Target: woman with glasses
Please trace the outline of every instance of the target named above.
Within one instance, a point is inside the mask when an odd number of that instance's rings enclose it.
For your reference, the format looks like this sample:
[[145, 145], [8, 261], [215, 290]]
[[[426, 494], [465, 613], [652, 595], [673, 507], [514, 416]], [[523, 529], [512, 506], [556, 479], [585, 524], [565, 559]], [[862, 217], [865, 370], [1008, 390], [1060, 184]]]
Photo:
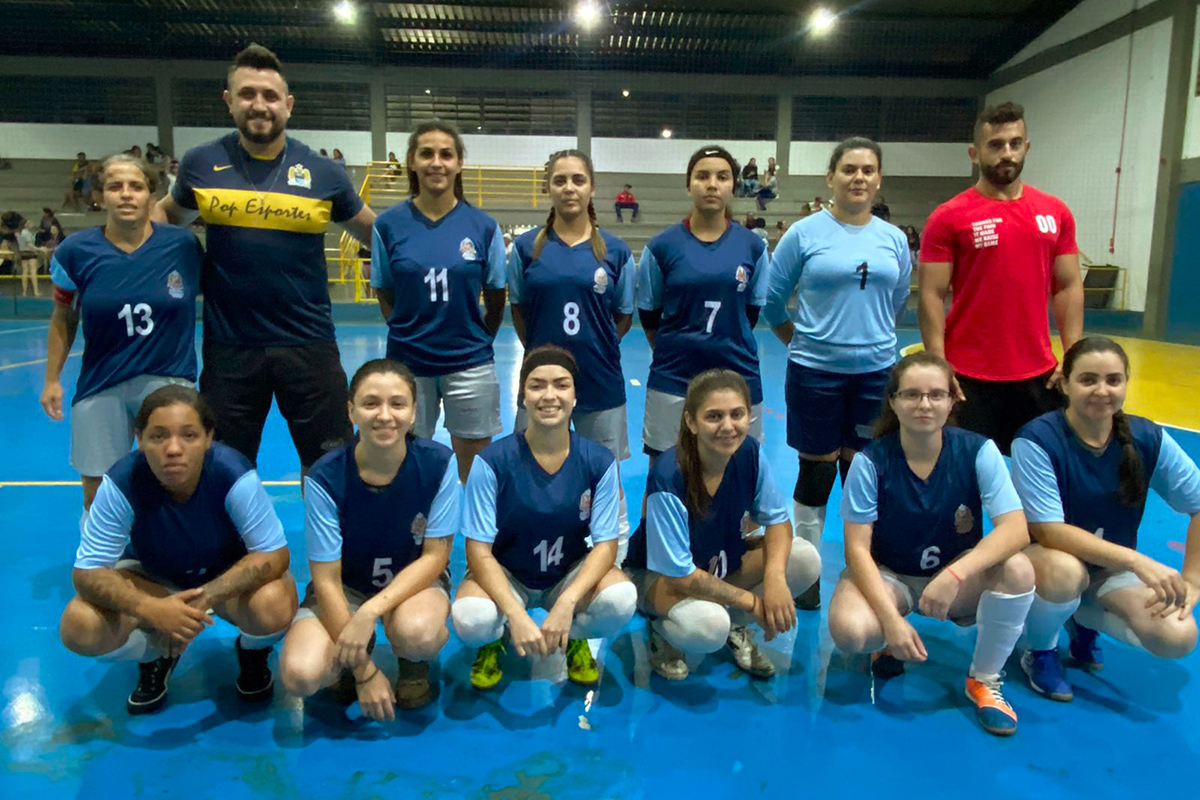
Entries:
[[[982, 728], [998, 736], [1015, 733], [1017, 717], [1001, 693], [1001, 670], [1016, 644], [1034, 596], [1034, 571], [1023, 551], [1030, 540], [1022, 507], [997, 446], [985, 437], [946, 424], [953, 407], [953, 370], [945, 360], [923, 351], [903, 358], [892, 372], [874, 440], [853, 458], [841, 502], [847, 567], [835, 588], [829, 614], [830, 631], [836, 645], [846, 653], [872, 652], [872, 672], [878, 680], [901, 674], [905, 661], [926, 661], [929, 654], [916, 629], [904, 618], [911, 612], [961, 625], [977, 624], [978, 636], [965, 687]], [[981, 517], [987, 512], [994, 529], [984, 537]]]

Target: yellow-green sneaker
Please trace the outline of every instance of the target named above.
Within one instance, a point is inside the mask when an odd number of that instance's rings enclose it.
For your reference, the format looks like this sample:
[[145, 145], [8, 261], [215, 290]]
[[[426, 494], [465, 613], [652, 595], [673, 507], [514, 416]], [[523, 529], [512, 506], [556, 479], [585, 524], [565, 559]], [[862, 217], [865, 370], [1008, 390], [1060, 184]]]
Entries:
[[497, 640], [479, 648], [470, 673], [470, 679], [472, 686], [478, 690], [485, 690], [493, 688], [503, 678], [503, 673], [500, 663], [500, 658], [506, 652], [502, 640]]
[[580, 685], [589, 686], [595, 685], [599, 680], [597, 664], [585, 639], [569, 639], [566, 652], [567, 670], [568, 678], [573, 682]]

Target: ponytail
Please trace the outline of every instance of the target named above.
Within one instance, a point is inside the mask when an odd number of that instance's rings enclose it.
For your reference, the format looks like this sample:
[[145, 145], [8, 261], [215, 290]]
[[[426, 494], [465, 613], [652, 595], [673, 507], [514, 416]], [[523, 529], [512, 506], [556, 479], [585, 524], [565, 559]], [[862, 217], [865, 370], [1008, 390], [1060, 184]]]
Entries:
[[593, 202], [589, 200], [587, 211], [591, 225], [590, 241], [592, 250], [594, 257], [597, 262], [603, 262], [607, 252], [607, 246], [601, 235]]
[[532, 250], [532, 259], [536, 260], [539, 258], [547, 240], [548, 233], [553, 227], [556, 217], [556, 213], [553, 206], [549, 213], [544, 227], [540, 230], [535, 238]]
[[1143, 461], [1135, 445], [1127, 415], [1119, 410], [1113, 415], [1113, 434], [1121, 447], [1122, 455], [1118, 470], [1119, 480], [1119, 493], [1122, 504], [1130, 508], [1136, 508], [1144, 502], [1146, 495], [1146, 487]]

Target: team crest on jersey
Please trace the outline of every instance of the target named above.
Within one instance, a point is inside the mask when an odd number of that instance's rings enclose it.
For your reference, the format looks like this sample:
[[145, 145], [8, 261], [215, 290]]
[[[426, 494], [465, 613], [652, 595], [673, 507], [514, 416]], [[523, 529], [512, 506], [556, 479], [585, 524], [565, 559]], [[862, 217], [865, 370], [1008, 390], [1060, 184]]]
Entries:
[[584, 491], [581, 495], [579, 503], [579, 517], [581, 521], [585, 521], [589, 519], [591, 510], [592, 500], [592, 491], [589, 489]]
[[424, 540], [427, 526], [427, 519], [423, 513], [418, 513], [413, 519], [411, 527], [411, 534], [416, 545], [421, 546]]
[[297, 163], [289, 168], [288, 173], [288, 185], [306, 189], [312, 189], [312, 181], [311, 172], [301, 164]]
[[744, 292], [748, 284], [749, 276], [749, 272], [745, 265], [739, 265], [736, 269], [735, 274], [735, 278], [738, 283], [737, 292]]
[[960, 505], [955, 512], [954, 522], [956, 531], [960, 534], [967, 534], [973, 529], [975, 522], [974, 516], [969, 508], [964, 505]]
[[172, 298], [181, 299], [184, 295], [184, 286], [182, 277], [178, 271], [172, 270], [167, 277], [167, 286], [168, 292]]
[[594, 280], [593, 291], [597, 294], [603, 295], [607, 290], [609, 282], [608, 276], [603, 267], [598, 267], [594, 274]]
[[469, 238], [465, 238], [460, 242], [459, 249], [460, 253], [464, 261], [471, 261], [477, 259], [477, 252], [474, 244]]

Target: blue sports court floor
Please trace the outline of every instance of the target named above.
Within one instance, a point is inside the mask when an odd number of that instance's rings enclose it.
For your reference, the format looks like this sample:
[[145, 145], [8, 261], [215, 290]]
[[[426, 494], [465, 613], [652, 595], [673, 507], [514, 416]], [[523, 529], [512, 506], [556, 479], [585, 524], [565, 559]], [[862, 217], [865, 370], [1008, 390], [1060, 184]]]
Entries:
[[[246, 711], [234, 696], [233, 630], [223, 622], [201, 636], [182, 658], [165, 712], [140, 719], [127, 716], [123, 703], [135, 680], [136, 666], [103, 664], [69, 654], [58, 641], [57, 618], [72, 592], [69, 574], [77, 541], [80, 491], [67, 464], [68, 426], [48, 420], [38, 406], [45, 354], [46, 324], [0, 321], [0, 504], [7, 563], [0, 586], [1, 798], [354, 798], [470, 798], [536, 800], [576, 798], [937, 797], [1013, 798], [1194, 797], [1200, 753], [1200, 653], [1169, 663], [1106, 640], [1107, 667], [1096, 677], [1071, 670], [1076, 696], [1070, 705], [1043, 700], [1027, 688], [1015, 659], [1009, 662], [1007, 695], [1021, 718], [1014, 738], [1000, 741], [979, 729], [961, 689], [974, 634], [943, 623], [917, 622], [932, 659], [885, 685], [873, 686], [864, 660], [834, 654], [821, 613], [801, 614], [797, 632], [767, 646], [781, 673], [769, 683], [750, 680], [721, 655], [711, 656], [681, 685], [651, 677], [640, 619], [604, 648], [602, 682], [593, 694], [566, 683], [562, 660], [523, 666], [514, 656], [499, 690], [480, 695], [467, 682], [472, 655], [453, 638], [441, 655], [441, 694], [432, 706], [383, 725], [359, 719], [358, 710], [316, 700], [305, 705], [279, 694], [268, 710]], [[292, 546], [292, 570], [300, 581], [306, 580], [298, 465], [281, 418], [271, 415], [259, 467], [279, 510]], [[790, 490], [796, 474], [795, 454], [785, 445], [782, 397], [785, 351], [767, 332], [759, 330], [767, 395], [766, 443], [781, 485]], [[1152, 495], [1141, 534], [1149, 554], [1179, 567], [1185, 523]], [[623, 344], [629, 403], [634, 439], [639, 430], [649, 356], [643, 335], [635, 328]], [[347, 371], [383, 351], [382, 325], [343, 325], [338, 334]], [[496, 343], [507, 421], [511, 422], [519, 344], [507, 326]], [[825, 602], [843, 565], [838, 522], [831, 519], [823, 549]], [[642, 494], [647, 461], [640, 454], [623, 466], [624, 489], [634, 499]], [[1180, 443], [1200, 458], [1200, 434], [1177, 430]], [[80, 361], [69, 359], [63, 384], [72, 386]], [[462, 541], [455, 548], [455, 572], [461, 575]], [[390, 673], [395, 661], [378, 654]]]

